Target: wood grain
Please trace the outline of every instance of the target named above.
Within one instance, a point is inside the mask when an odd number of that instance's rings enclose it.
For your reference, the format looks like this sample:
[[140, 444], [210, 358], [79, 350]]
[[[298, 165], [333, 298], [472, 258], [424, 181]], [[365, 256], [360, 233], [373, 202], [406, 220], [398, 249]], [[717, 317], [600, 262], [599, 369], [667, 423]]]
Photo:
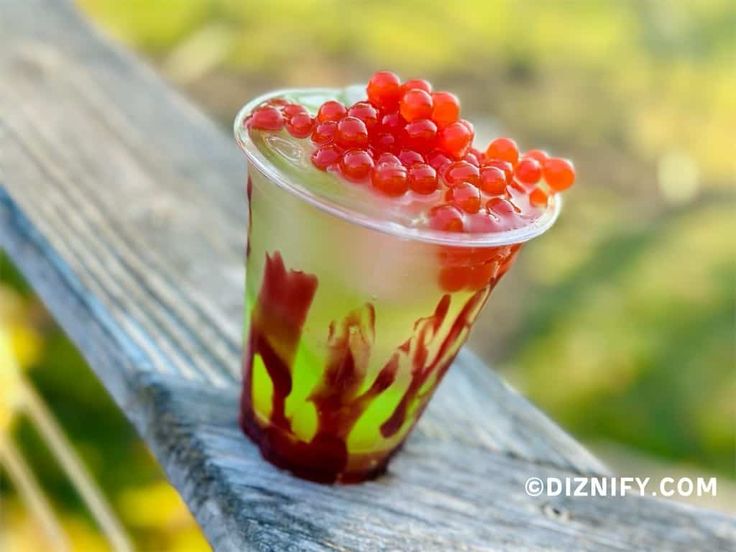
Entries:
[[236, 427], [245, 226], [244, 162], [230, 138], [135, 58], [103, 40], [80, 19], [70, 3], [49, 0], [0, 1], [0, 242], [19, 266], [143, 436], [217, 549], [310, 550], [431, 550], [566, 549], [585, 550], [725, 550], [734, 544], [735, 524], [729, 517], [652, 499], [545, 499], [527, 497], [522, 484], [531, 476], [607, 473], [602, 464], [467, 352], [460, 356], [410, 441], [383, 478], [361, 486], [327, 487], [299, 481], [267, 465]]

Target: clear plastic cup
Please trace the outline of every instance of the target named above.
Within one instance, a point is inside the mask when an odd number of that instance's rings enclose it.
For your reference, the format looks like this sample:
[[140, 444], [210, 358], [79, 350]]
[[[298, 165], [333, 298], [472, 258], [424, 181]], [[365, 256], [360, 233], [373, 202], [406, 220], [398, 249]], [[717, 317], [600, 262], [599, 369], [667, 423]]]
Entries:
[[[350, 207], [329, 197], [322, 196], [278, 168], [243, 128], [244, 117], [264, 101], [299, 91], [278, 91], [253, 100], [242, 109], [235, 121], [235, 135], [248, 160], [249, 223], [246, 268], [243, 379], [240, 425], [269, 461], [304, 478], [322, 482], [357, 482], [380, 474], [411, 431], [466, 338], [492, 290], [512, 264], [522, 244], [546, 231], [554, 222], [561, 206], [558, 197], [535, 223], [516, 230], [486, 234], [455, 234], [410, 227]], [[317, 90], [318, 96], [338, 96], [341, 91]]]

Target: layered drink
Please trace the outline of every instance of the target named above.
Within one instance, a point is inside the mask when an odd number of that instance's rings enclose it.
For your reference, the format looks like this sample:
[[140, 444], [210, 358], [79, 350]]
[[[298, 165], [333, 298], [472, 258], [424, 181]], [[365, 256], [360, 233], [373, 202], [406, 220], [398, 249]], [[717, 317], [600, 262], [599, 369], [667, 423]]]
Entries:
[[473, 125], [461, 119], [458, 99], [448, 92], [435, 92], [424, 80], [401, 81], [391, 72], [376, 72], [366, 88], [283, 90], [256, 99], [242, 109], [235, 121], [235, 135], [248, 159], [247, 193], [249, 209], [244, 326], [243, 386], [239, 424], [269, 461], [302, 477], [321, 482], [357, 482], [381, 473], [414, 426], [465, 339], [496, 284], [512, 264], [522, 244], [549, 229], [560, 211], [559, 192], [574, 183], [573, 164], [537, 149], [521, 153], [513, 140], [499, 137], [481, 150], [473, 145]]

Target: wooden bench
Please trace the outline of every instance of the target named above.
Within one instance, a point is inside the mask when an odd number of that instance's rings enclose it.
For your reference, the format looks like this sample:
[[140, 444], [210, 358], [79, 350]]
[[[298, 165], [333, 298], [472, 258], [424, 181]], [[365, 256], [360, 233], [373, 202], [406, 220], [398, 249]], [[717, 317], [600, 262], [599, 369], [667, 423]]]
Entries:
[[607, 468], [469, 353], [462, 353], [412, 437], [385, 477], [363, 485], [330, 487], [301, 481], [268, 465], [237, 427], [245, 223], [244, 160], [230, 136], [167, 86], [141, 61], [102, 40], [77, 14], [71, 3], [54, 0], [0, 0], [0, 242], [86, 357], [91, 366], [140, 433], [195, 516], [213, 547], [219, 550], [375, 550], [563, 549], [574, 550], [725, 550], [734, 545], [736, 524], [727, 516], [650, 498], [533, 498], [524, 492], [526, 478], [608, 473]]

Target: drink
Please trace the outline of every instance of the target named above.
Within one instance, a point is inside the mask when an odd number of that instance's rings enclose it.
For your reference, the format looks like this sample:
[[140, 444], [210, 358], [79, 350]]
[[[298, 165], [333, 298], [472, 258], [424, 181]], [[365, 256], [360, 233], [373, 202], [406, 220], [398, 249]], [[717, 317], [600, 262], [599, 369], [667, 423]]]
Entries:
[[[396, 192], [390, 187], [411, 173], [394, 165], [374, 165], [399, 175], [384, 191], [374, 175], [361, 174], [360, 162], [348, 167], [343, 147], [340, 167], [353, 181], [323, 172], [311, 139], [316, 127], [282, 130], [265, 117], [264, 129], [243, 124], [250, 113], [265, 101], [290, 115], [287, 105], [304, 105], [313, 109], [331, 97], [348, 103], [342, 92], [321, 90], [280, 92], [246, 105], [236, 121], [236, 135], [248, 158], [249, 231], [246, 284], [244, 378], [240, 420], [243, 430], [257, 443], [266, 459], [305, 478], [323, 482], [356, 482], [379, 474], [409, 433], [459, 349], [496, 283], [510, 267], [522, 243], [548, 229], [559, 211], [558, 198], [543, 207], [533, 205], [522, 188], [504, 192], [511, 202], [526, 205], [520, 213], [510, 212], [506, 218], [475, 209], [460, 192], [450, 199], [470, 209], [462, 215], [462, 223], [471, 233], [448, 232], [442, 226], [453, 226], [457, 212], [436, 205], [447, 192], [437, 183], [434, 190]], [[294, 110], [306, 124], [311, 117]], [[455, 167], [463, 179], [464, 164]], [[374, 187], [364, 184], [371, 177]]]

